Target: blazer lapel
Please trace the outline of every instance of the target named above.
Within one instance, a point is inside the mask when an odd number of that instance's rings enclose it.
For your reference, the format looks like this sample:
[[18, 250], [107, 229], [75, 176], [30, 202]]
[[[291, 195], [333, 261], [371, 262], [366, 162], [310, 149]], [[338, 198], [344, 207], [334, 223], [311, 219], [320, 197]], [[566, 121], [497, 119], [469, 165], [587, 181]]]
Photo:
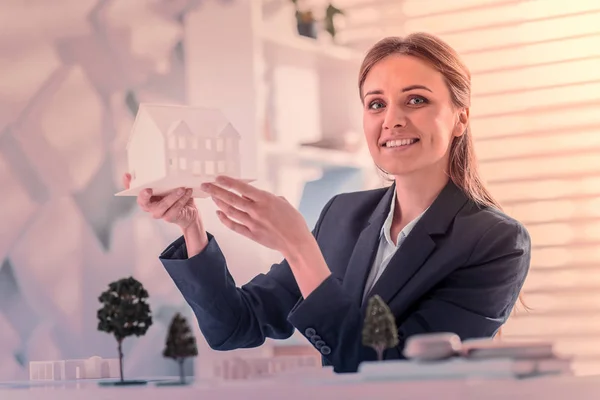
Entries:
[[450, 180], [430, 207], [414, 227], [390, 261], [387, 267], [363, 302], [363, 309], [367, 304], [367, 299], [378, 293], [387, 304], [401, 290], [422, 266], [436, 246], [433, 236], [445, 233], [456, 215], [467, 199], [460, 189]]
[[357, 306], [360, 306], [363, 293], [368, 275], [378, 249], [381, 230], [390, 208], [390, 204], [396, 185], [392, 185], [385, 193], [370, 218], [366, 226], [361, 232], [354, 248], [347, 267], [343, 281], [342, 286], [352, 297], [355, 301]]

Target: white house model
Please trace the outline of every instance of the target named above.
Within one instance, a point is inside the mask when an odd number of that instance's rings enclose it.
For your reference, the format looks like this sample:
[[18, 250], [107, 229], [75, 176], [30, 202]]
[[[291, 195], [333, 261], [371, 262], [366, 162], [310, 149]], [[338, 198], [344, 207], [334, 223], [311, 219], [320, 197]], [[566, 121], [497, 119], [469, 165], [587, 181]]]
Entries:
[[45, 381], [91, 379], [116, 378], [120, 376], [119, 359], [103, 359], [97, 356], [93, 356], [88, 359], [60, 360], [54, 361], [33, 361], [29, 363], [30, 376], [30, 380], [35, 381]]
[[194, 106], [183, 106], [148, 104], [141, 103], [127, 145], [129, 172], [132, 177], [130, 189], [116, 194], [135, 196], [143, 189], [152, 188], [154, 194], [159, 195], [179, 187], [186, 187], [194, 189], [194, 197], [207, 197], [199, 188], [201, 183], [214, 180], [217, 175], [226, 175], [241, 179], [239, 141], [241, 136], [220, 110]]

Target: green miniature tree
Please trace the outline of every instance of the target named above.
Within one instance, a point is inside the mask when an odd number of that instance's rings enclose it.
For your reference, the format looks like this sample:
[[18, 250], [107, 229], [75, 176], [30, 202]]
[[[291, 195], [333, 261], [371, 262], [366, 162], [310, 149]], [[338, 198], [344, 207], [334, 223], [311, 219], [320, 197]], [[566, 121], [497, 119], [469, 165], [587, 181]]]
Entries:
[[153, 322], [149, 305], [146, 301], [148, 297], [148, 293], [141, 283], [132, 277], [129, 277], [110, 283], [108, 289], [100, 295], [98, 299], [103, 306], [97, 311], [98, 323], [98, 330], [114, 335], [118, 345], [118, 349], [120, 372], [120, 381], [124, 383], [123, 376], [123, 357], [122, 346], [123, 340], [127, 337], [135, 335], [137, 337], [144, 335]]
[[185, 383], [184, 370], [184, 362], [186, 358], [198, 356], [198, 352], [195, 338], [186, 319], [179, 313], [176, 313], [170, 324], [165, 348], [163, 352], [163, 357], [174, 359], [179, 365], [180, 381], [181, 385]]
[[378, 360], [381, 361], [385, 350], [397, 346], [399, 342], [398, 337], [398, 333], [395, 319], [388, 306], [378, 294], [369, 299], [367, 310], [362, 332], [362, 341], [363, 345], [373, 348], [377, 353]]

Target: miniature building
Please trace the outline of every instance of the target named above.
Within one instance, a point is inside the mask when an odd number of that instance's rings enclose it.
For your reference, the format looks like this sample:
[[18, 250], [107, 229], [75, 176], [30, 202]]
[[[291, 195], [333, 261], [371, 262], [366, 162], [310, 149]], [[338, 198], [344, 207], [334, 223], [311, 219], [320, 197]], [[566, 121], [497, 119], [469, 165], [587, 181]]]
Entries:
[[67, 380], [115, 378], [119, 377], [119, 363], [118, 359], [103, 359], [94, 355], [88, 359], [48, 361], [33, 361], [29, 363], [30, 376], [30, 380], [36, 381], [45, 380]]
[[203, 180], [213, 180], [219, 173], [240, 178], [240, 154], [239, 145], [240, 135], [219, 110], [201, 107], [140, 104], [127, 147], [129, 170], [132, 176], [131, 187], [150, 185], [154, 182], [161, 181], [181, 182], [189, 178], [199, 178]]
[[298, 332], [295, 336], [283, 342], [279, 341], [273, 341], [262, 346], [260, 350], [251, 354], [239, 355], [240, 354], [224, 355], [211, 361], [203, 374], [203, 379], [213, 380], [240, 380], [257, 379], [279, 375], [298, 374], [302, 375], [315, 373], [323, 370], [321, 353], [301, 335]]
[[317, 354], [312, 355], [285, 356], [271, 357], [244, 358], [238, 357], [222, 360], [214, 365], [213, 377], [217, 379], [226, 380], [233, 380], [256, 379], [294, 371], [321, 369], [321, 357]]

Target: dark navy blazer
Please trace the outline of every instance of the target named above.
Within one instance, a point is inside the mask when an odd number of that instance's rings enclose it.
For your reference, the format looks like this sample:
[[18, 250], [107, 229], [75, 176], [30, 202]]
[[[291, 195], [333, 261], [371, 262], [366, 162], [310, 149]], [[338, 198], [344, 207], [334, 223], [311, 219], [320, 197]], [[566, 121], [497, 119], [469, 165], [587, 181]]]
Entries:
[[[313, 232], [332, 274], [304, 300], [289, 266], [285, 260], [238, 288], [228, 271], [224, 257], [215, 238], [209, 234], [209, 244], [201, 253], [188, 259], [182, 236], [171, 244], [160, 256], [162, 263], [194, 312], [202, 332], [211, 348], [221, 350], [256, 347], [264, 343], [265, 338], [283, 339], [292, 336], [295, 327], [322, 353], [324, 365], [333, 365], [335, 372], [356, 372], [361, 361], [377, 359], [375, 351], [361, 344], [361, 334], [367, 301], [362, 301], [364, 286], [378, 247], [381, 229], [390, 207], [394, 187], [336, 195], [325, 205]], [[389, 306], [396, 318], [400, 341], [397, 347], [386, 351], [385, 359], [403, 358], [402, 352], [405, 339], [412, 335], [429, 332], [455, 332], [461, 339], [493, 337], [511, 313], [528, 272], [530, 261], [530, 235], [519, 222], [494, 209], [478, 206], [450, 181], [418, 222], [395, 254], [368, 297], [378, 293]]]

